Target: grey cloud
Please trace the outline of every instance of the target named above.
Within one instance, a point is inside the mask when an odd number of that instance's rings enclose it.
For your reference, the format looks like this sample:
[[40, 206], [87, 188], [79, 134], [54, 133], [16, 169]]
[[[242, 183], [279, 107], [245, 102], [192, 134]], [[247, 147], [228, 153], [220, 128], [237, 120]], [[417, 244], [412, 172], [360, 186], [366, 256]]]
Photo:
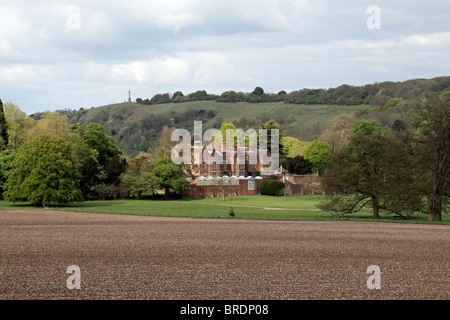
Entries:
[[[204, 89], [210, 92], [220, 93], [226, 90], [250, 91], [257, 85], [263, 86], [266, 91], [295, 90], [304, 87], [322, 87], [337, 86], [343, 83], [361, 84], [387, 80], [398, 81], [410, 78], [448, 75], [450, 71], [448, 56], [450, 23], [450, 3], [442, 1], [353, 1], [311, 0], [251, 1], [165, 0], [143, 1], [76, 1], [62, 2], [49, 0], [35, 1], [16, 0], [1, 2], [0, 7], [5, 16], [0, 21], [0, 80], [2, 100], [16, 102], [27, 114], [46, 109], [87, 107], [120, 101], [130, 88], [136, 96], [149, 97], [156, 93], [180, 90], [186, 91]], [[365, 24], [369, 16], [365, 11], [369, 5], [377, 5], [381, 10], [381, 30], [369, 30]]]

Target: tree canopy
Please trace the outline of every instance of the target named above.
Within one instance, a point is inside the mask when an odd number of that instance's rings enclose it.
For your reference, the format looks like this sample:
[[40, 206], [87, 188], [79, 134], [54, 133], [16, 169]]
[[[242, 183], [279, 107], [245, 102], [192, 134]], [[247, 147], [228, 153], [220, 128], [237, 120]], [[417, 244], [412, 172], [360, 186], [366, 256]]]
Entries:
[[8, 128], [4, 111], [3, 106], [2, 100], [0, 100], [0, 151], [1, 151], [5, 150], [8, 144], [9, 139], [8, 136]]
[[410, 175], [408, 163], [405, 159], [402, 149], [395, 140], [377, 133], [366, 135], [359, 132], [351, 136], [347, 145], [342, 149], [332, 154], [329, 168], [324, 180], [324, 185], [329, 189], [328, 202], [322, 203], [321, 208], [327, 211], [337, 212], [342, 214], [358, 212], [365, 207], [371, 207], [373, 212], [373, 218], [379, 218], [380, 209], [401, 215], [421, 208], [421, 198], [416, 191], [412, 176]]
[[43, 206], [53, 204], [64, 204], [84, 200], [78, 182], [80, 177], [78, 172], [73, 154], [73, 145], [67, 140], [61, 137], [55, 137], [42, 134], [25, 142], [14, 162], [12, 170], [8, 173], [6, 182], [4, 185], [4, 198], [8, 201], [29, 201], [32, 205], [39, 206]]
[[303, 155], [308, 160], [312, 162], [313, 166], [313, 170], [317, 172], [321, 172], [328, 167], [329, 163], [329, 159], [330, 153], [327, 143], [323, 141], [315, 140], [309, 146], [305, 151]]

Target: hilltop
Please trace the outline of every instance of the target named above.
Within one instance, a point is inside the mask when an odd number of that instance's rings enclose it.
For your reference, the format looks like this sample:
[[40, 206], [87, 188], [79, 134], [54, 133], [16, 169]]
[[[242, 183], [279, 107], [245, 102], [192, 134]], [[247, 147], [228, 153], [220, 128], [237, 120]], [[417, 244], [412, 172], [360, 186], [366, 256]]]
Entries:
[[[383, 125], [391, 126], [394, 121], [400, 117], [401, 113], [408, 112], [410, 101], [420, 97], [426, 92], [442, 95], [450, 95], [450, 77], [439, 77], [432, 79], [417, 79], [400, 82], [386, 82], [360, 86], [343, 85], [337, 88], [323, 89], [304, 89], [288, 93], [281, 91], [277, 94], [264, 93], [263, 89], [258, 87], [251, 93], [227, 91], [218, 96], [209, 94], [202, 90], [186, 95], [178, 91], [172, 95], [166, 94], [156, 94], [150, 99], [137, 98], [135, 102], [127, 102], [102, 106], [89, 109], [69, 110], [59, 110], [59, 112], [65, 114], [75, 123], [85, 124], [91, 122], [98, 122], [106, 128], [107, 134], [111, 136], [122, 151], [132, 158], [141, 151], [147, 151], [157, 139], [164, 126], [184, 128], [192, 131], [194, 121], [203, 121], [203, 130], [210, 128], [219, 128], [222, 122], [230, 122], [243, 129], [253, 128], [257, 129], [261, 123], [273, 119], [281, 125], [284, 136], [289, 136], [304, 141], [311, 141], [318, 138], [321, 134], [340, 114], [347, 113], [359, 118], [375, 118]], [[39, 113], [31, 116], [39, 118]]]

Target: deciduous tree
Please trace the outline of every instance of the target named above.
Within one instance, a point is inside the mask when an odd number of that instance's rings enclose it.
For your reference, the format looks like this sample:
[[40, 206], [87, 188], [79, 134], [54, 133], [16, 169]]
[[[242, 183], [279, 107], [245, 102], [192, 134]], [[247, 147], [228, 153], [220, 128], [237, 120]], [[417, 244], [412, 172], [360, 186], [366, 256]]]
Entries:
[[171, 194], [177, 194], [181, 193], [183, 187], [188, 184], [183, 169], [182, 165], [178, 165], [174, 164], [170, 158], [158, 158], [155, 163], [152, 169], [152, 173], [156, 176], [156, 181], [159, 187], [160, 188], [165, 190], [165, 200]]
[[7, 175], [7, 180], [4, 186], [4, 198], [8, 201], [29, 201], [32, 205], [39, 206], [43, 206], [53, 204], [64, 204], [83, 200], [78, 181], [80, 177], [77, 169], [75, 160], [73, 156], [73, 147], [71, 143], [64, 138], [41, 134], [27, 141], [21, 148], [14, 162], [13, 168]]
[[313, 165], [313, 170], [319, 173], [328, 167], [329, 163], [329, 159], [330, 153], [327, 143], [323, 141], [315, 140], [311, 144], [305, 151], [303, 155], [305, 159], [311, 161]]
[[400, 143], [393, 138], [376, 133], [369, 135], [358, 133], [351, 136], [347, 145], [340, 150], [332, 154], [329, 168], [323, 180], [325, 187], [336, 193], [327, 196], [327, 201], [320, 204], [321, 209], [342, 214], [355, 213], [367, 206], [372, 207], [372, 218], [379, 218], [380, 210], [404, 216], [422, 209], [423, 205], [421, 194], [416, 186], [414, 178], [410, 171], [411, 167], [411, 158], [407, 156], [405, 150]]
[[327, 129], [321, 135], [318, 140], [323, 141], [327, 143], [331, 153], [332, 153], [342, 148], [351, 134], [353, 129], [353, 124], [354, 120], [352, 116], [348, 114], [341, 114], [333, 124]]
[[149, 193], [153, 193], [156, 187], [156, 178], [150, 168], [150, 160], [146, 157], [138, 157], [128, 161], [126, 170], [120, 177], [122, 184], [129, 190], [132, 195], [136, 196], [136, 198], [140, 199], [143, 193], [147, 192]]
[[21, 111], [18, 106], [10, 102], [5, 102], [3, 105], [5, 115], [7, 124], [9, 141], [8, 142], [8, 148], [14, 150], [18, 149], [28, 138], [27, 133], [33, 126], [35, 124], [35, 120], [32, 118], [27, 116], [25, 112]]
[[429, 208], [429, 221], [442, 221], [442, 213], [446, 208], [450, 194], [450, 98], [439, 98], [431, 96], [426, 96], [422, 101], [417, 104], [417, 110], [413, 119], [413, 127], [417, 130], [405, 140], [411, 155], [415, 158], [415, 167], [421, 179], [416, 182], [422, 186], [424, 196], [428, 196]]

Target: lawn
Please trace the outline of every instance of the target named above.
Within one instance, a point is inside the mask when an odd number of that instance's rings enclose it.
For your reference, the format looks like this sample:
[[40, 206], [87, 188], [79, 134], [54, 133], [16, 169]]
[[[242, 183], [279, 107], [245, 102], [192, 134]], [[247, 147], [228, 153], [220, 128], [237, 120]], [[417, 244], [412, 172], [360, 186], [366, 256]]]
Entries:
[[[343, 218], [317, 209], [316, 204], [324, 199], [324, 195], [316, 195], [310, 196], [306, 195], [277, 197], [258, 195], [250, 196], [234, 196], [226, 197], [225, 201], [220, 198], [197, 199], [199, 200], [188, 199], [164, 201], [160, 200], [126, 200], [104, 201], [89, 201], [65, 206], [51, 207], [52, 210], [95, 213], [104, 214], [120, 214], [177, 217], [213, 218], [229, 219], [233, 217], [230, 215], [231, 207], [234, 214], [234, 219], [286, 220], [312, 221], [327, 220], [354, 220], [373, 221], [370, 209], [356, 214], [346, 216]], [[416, 218], [407, 220], [389, 215], [381, 215], [381, 219], [375, 221], [422, 223], [428, 223], [426, 215], [421, 215]], [[34, 208], [27, 204], [14, 204], [1, 201], [0, 209], [19, 209]], [[442, 224], [450, 224], [450, 219], [449, 215], [444, 215]]]

